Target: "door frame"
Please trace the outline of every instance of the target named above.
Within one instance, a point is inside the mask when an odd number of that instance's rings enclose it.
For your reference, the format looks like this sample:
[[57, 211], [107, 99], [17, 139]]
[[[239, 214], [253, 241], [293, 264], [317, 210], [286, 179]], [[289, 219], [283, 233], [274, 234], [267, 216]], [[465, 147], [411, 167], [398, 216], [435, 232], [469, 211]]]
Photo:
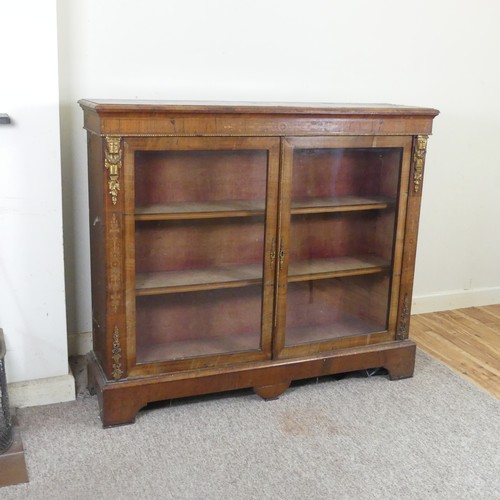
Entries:
[[[276, 266], [276, 303], [275, 308], [273, 358], [286, 358], [311, 355], [334, 350], [362, 346], [395, 340], [402, 266], [403, 245], [408, 198], [413, 136], [338, 136], [332, 137], [317, 136], [313, 137], [282, 137], [281, 150], [278, 243], [281, 265]], [[288, 278], [288, 253], [290, 233], [292, 176], [294, 151], [298, 149], [333, 149], [336, 148], [402, 148], [397, 200], [396, 201], [395, 226], [390, 277], [387, 330], [364, 335], [360, 335], [291, 346], [286, 346], [286, 313]]]
[[[245, 137], [144, 137], [124, 137], [123, 180], [125, 223], [125, 288], [126, 292], [125, 303], [128, 377], [137, 377], [186, 370], [223, 367], [231, 364], [244, 363], [272, 359], [272, 334], [275, 264], [275, 244], [277, 220], [279, 162], [280, 144], [279, 138]], [[256, 350], [193, 357], [171, 360], [162, 360], [144, 363], [137, 363], [136, 348], [135, 241], [135, 218], [134, 159], [136, 151], [184, 151], [245, 150], [267, 150], [267, 181], [263, 266], [261, 336], [260, 349]]]

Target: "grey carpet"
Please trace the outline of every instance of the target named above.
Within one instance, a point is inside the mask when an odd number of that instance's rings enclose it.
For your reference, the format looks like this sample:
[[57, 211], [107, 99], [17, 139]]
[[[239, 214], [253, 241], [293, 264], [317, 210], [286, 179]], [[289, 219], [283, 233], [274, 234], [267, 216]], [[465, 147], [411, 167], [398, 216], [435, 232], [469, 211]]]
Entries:
[[331, 378], [294, 386], [278, 400], [265, 402], [249, 391], [178, 401], [141, 412], [135, 425], [103, 430], [100, 425], [96, 397], [81, 398], [74, 402], [20, 410], [18, 414], [27, 456], [30, 484], [0, 489], [0, 499], [259, 499], [500, 499], [500, 402], [470, 384], [424, 354], [418, 352], [415, 378], [391, 383], [385, 376], [365, 378], [353, 374], [337, 381]]

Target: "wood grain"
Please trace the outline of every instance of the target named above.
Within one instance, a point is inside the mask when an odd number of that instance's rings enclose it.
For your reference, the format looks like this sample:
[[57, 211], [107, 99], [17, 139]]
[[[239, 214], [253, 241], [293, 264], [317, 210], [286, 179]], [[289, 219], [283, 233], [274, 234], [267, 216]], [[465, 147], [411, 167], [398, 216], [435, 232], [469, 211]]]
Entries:
[[190, 219], [213, 218], [242, 217], [260, 215], [264, 215], [265, 209], [265, 201], [241, 200], [227, 200], [229, 201], [206, 202], [186, 202], [155, 204], [137, 208], [135, 220], [177, 220]]
[[291, 214], [311, 213], [334, 212], [370, 210], [378, 210], [390, 207], [395, 204], [395, 199], [373, 196], [368, 197], [345, 195], [346, 196], [323, 197], [294, 199], [291, 203]]
[[421, 349], [435, 357], [470, 381], [484, 389], [500, 400], [500, 304], [491, 306], [475, 307], [413, 316], [411, 322], [411, 337]]
[[188, 107], [167, 105], [163, 106], [133, 104], [122, 107], [114, 103], [98, 104], [80, 100], [80, 104], [85, 111], [84, 126], [87, 130], [98, 135], [143, 136], [190, 136], [194, 137], [221, 136], [255, 137], [304, 136], [362, 136], [399, 135], [410, 136], [420, 134], [430, 134], [432, 130], [432, 118], [438, 114], [437, 110], [429, 109], [392, 106], [336, 106], [319, 108], [307, 107], [273, 108], [269, 106], [255, 107], [247, 107], [238, 111], [238, 107], [225, 106], [219, 109], [215, 106]]
[[[89, 175], [93, 280], [94, 348], [90, 363], [90, 383], [97, 392], [104, 426], [130, 422], [143, 404], [161, 399], [250, 387], [265, 396], [277, 395], [291, 380], [367, 368], [385, 366], [394, 380], [413, 374], [415, 343], [396, 340], [396, 318], [401, 316], [401, 297], [410, 299], [420, 198], [408, 193], [411, 168], [411, 145], [418, 135], [430, 134], [437, 111], [432, 109], [379, 105], [212, 103], [81, 101], [85, 127], [89, 133]], [[285, 347], [286, 328], [298, 344]]]
[[227, 266], [213, 268], [178, 271], [149, 273], [139, 273], [136, 277], [137, 296], [146, 295], [152, 295], [162, 293], [174, 293], [188, 291], [239, 287], [262, 282], [263, 270], [262, 264], [255, 264], [251, 265]]
[[134, 423], [137, 412], [149, 402], [226, 391], [243, 388], [285, 384], [292, 380], [297, 380], [377, 367], [387, 368], [392, 381], [413, 376], [415, 353], [415, 343], [408, 341], [364, 346], [321, 353], [307, 357], [244, 363], [210, 369], [185, 371], [176, 373], [162, 373], [155, 364], [149, 365], [152, 374], [156, 372], [156, 376], [136, 378], [110, 383], [105, 379], [93, 352], [89, 356], [89, 383], [91, 390], [96, 392], [101, 410], [101, 416], [104, 427]]
[[[262, 264], [252, 264], [248, 265], [237, 265], [175, 271], [142, 273], [136, 274], [136, 292], [138, 296], [212, 289], [242, 287], [262, 282], [263, 273]], [[391, 262], [369, 255], [352, 257], [342, 257], [326, 259], [310, 259], [306, 261], [289, 263], [289, 282], [314, 280], [345, 276], [350, 276], [380, 273], [388, 270]]]
[[360, 255], [358, 256], [346, 256], [334, 258], [320, 259], [312, 259], [290, 262], [288, 270], [289, 277], [287, 281], [292, 282], [330, 278], [344, 276], [351, 276], [365, 274], [372, 274], [382, 272], [389, 268], [390, 262], [372, 255]]
[[156, 345], [152, 344], [144, 345], [137, 351], [137, 356], [141, 363], [145, 363], [196, 357], [205, 357], [215, 355], [248, 351], [260, 349], [260, 331], [257, 329], [254, 333], [192, 339], [167, 342]]
[[[265, 201], [251, 200], [222, 200], [211, 202], [185, 202], [153, 204], [136, 208], [135, 220], [174, 220], [207, 218], [245, 217], [265, 214]], [[374, 196], [367, 197], [346, 195], [347, 196], [304, 198], [293, 200], [291, 214], [335, 212], [374, 210], [381, 210], [395, 205], [395, 199], [386, 197]]]
[[207, 113], [256, 113], [271, 114], [275, 113], [306, 114], [340, 114], [351, 115], [356, 114], [364, 116], [374, 115], [397, 115], [401, 116], [414, 115], [435, 116], [439, 113], [436, 109], [387, 104], [360, 104], [326, 103], [274, 102], [242, 102], [214, 101], [179, 101], [155, 100], [83, 99], [78, 102], [83, 109], [124, 113], [135, 111], [145, 113], [149, 112], [170, 111]]

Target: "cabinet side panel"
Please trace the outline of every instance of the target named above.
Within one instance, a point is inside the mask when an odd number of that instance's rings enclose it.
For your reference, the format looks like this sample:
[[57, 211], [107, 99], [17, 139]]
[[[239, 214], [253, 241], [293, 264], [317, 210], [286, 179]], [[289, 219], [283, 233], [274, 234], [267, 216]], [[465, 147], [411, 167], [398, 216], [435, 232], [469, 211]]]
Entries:
[[92, 295], [93, 349], [97, 358], [106, 371], [107, 358], [106, 353], [106, 276], [105, 227], [104, 188], [105, 184], [102, 148], [102, 139], [94, 134], [88, 132], [88, 162], [89, 184], [89, 212], [91, 255]]
[[404, 247], [402, 263], [401, 284], [399, 297], [398, 318], [398, 323], [396, 335], [396, 339], [403, 340], [408, 338], [414, 278], [415, 261], [421, 201], [423, 174], [427, 144], [427, 136], [419, 136], [414, 136], [412, 155], [410, 176], [408, 188], [408, 199], [405, 232], [404, 237]]

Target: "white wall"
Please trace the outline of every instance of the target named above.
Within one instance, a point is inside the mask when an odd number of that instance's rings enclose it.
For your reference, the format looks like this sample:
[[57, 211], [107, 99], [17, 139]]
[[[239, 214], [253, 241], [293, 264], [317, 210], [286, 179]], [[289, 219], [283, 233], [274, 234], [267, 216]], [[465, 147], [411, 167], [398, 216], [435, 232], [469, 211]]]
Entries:
[[62, 0], [58, 1], [63, 169], [69, 329], [72, 333], [90, 331], [91, 323], [87, 206], [86, 142], [81, 111], [75, 102], [81, 98], [137, 98], [359, 102], [388, 102], [436, 107], [441, 110], [429, 146], [417, 262], [415, 294], [422, 308], [435, 309], [483, 301], [500, 301], [500, 246], [498, 188], [500, 181], [499, 114], [500, 69], [496, 53], [500, 43], [500, 3], [496, 0], [422, 0], [418, 3], [395, 0], [366, 1], [298, 0], [254, 0], [250, 2], [187, 0], [182, 1], [146, 0]]
[[[13, 383], [11, 399], [15, 406], [30, 403], [25, 399], [31, 390], [25, 382], [38, 379], [36, 401], [41, 403], [73, 398], [74, 392], [72, 378], [68, 376], [63, 249], [58, 85], [56, 17], [56, 0], [30, 0], [23, 2], [4, 2], [0, 10], [2, 37], [0, 45], [2, 74], [0, 78], [0, 111], [11, 115], [12, 125], [0, 125], [0, 325], [4, 330], [7, 347], [6, 364], [8, 381]], [[45, 379], [52, 389], [47, 392], [39, 379]]]

